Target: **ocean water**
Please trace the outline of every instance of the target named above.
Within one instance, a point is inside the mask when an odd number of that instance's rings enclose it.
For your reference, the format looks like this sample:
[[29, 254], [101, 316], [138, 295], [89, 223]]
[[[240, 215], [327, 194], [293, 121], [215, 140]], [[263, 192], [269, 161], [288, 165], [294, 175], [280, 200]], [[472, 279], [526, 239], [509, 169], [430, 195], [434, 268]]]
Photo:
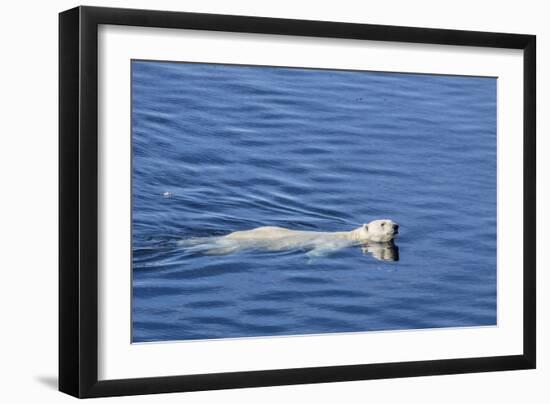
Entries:
[[[496, 78], [141, 61], [132, 61], [133, 220], [132, 316], [133, 342], [228, 338], [496, 325]], [[356, 246], [339, 250], [327, 256], [311, 259], [299, 248], [283, 251], [246, 250], [222, 255], [208, 255], [185, 247], [186, 240], [218, 236], [262, 226], [280, 226], [296, 230], [348, 231], [374, 219], [390, 218], [401, 226], [394, 244], [377, 251]]]

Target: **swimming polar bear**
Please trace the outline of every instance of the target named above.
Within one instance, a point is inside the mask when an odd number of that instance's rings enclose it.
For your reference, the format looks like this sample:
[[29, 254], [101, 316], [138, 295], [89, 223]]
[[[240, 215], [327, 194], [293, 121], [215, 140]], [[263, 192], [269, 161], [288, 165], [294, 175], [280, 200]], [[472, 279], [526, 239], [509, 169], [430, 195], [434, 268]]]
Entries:
[[396, 250], [392, 241], [398, 233], [398, 224], [388, 219], [378, 219], [350, 231], [333, 232], [299, 231], [273, 226], [260, 227], [250, 230], [234, 232], [224, 236], [191, 239], [182, 241], [180, 245], [188, 247], [189, 252], [202, 252], [208, 255], [222, 255], [251, 249], [273, 251], [280, 251], [298, 249], [307, 250], [307, 256], [311, 258], [324, 256], [340, 249], [362, 244], [364, 253], [372, 253], [375, 258], [383, 260], [396, 260]]

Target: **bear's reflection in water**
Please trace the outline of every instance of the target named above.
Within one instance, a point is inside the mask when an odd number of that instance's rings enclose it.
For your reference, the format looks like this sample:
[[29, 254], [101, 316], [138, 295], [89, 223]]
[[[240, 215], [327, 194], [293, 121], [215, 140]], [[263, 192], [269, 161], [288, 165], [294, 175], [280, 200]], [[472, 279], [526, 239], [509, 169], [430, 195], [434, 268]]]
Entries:
[[386, 242], [376, 242], [359, 244], [346, 241], [333, 242], [329, 245], [324, 245], [321, 249], [318, 244], [310, 243], [302, 243], [299, 247], [292, 242], [292, 238], [287, 238], [284, 243], [278, 243], [274, 244], [272, 241], [244, 240], [233, 240], [222, 237], [205, 237], [181, 240], [178, 243], [187, 253], [205, 255], [226, 255], [236, 253], [243, 251], [269, 251], [274, 252], [295, 250], [304, 252], [310, 260], [328, 256], [340, 249], [352, 247], [360, 247], [363, 254], [370, 255], [377, 260], [390, 262], [399, 260], [399, 249], [393, 240]]
[[397, 245], [396, 246], [393, 240], [385, 243], [380, 243], [366, 244], [361, 246], [362, 252], [365, 254], [371, 254], [373, 258], [383, 261], [399, 261], [399, 249]]

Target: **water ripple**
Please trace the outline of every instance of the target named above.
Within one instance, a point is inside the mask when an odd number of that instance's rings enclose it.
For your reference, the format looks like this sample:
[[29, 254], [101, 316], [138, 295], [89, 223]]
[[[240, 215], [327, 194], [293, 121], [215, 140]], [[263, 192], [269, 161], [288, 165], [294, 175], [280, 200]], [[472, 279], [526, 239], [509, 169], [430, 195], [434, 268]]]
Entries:
[[[403, 74], [133, 61], [132, 68], [132, 143], [133, 151], [132, 193], [133, 341], [203, 339], [486, 325], [496, 324], [496, 80], [492, 78]], [[218, 236], [266, 225], [317, 231], [348, 231], [375, 218], [390, 218], [400, 224], [399, 261], [383, 261], [355, 246], [312, 261], [299, 249], [278, 253], [251, 251], [214, 257], [183, 249], [178, 243], [189, 238]]]

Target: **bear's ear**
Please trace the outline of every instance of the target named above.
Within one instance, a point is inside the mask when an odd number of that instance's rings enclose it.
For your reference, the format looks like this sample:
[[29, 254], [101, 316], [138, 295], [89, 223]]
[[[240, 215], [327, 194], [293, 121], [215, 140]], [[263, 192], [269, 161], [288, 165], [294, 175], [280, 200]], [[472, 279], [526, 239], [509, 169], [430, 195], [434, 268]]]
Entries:
[[368, 231], [368, 225], [367, 224], [363, 224], [363, 226], [362, 226], [365, 231]]

